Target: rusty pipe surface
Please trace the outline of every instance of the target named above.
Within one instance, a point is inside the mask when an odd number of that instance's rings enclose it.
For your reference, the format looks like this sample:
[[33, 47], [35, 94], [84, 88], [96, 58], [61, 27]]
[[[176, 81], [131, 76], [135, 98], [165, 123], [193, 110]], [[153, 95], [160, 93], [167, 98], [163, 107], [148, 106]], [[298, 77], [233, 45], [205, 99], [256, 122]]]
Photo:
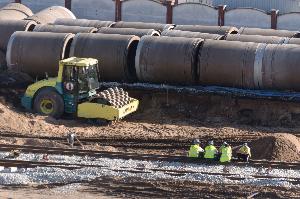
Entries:
[[281, 30], [268, 29], [252, 28], [242, 27], [238, 30], [238, 34], [245, 35], [256, 35], [271, 36], [286, 37], [293, 38], [298, 38], [300, 37], [300, 33], [299, 31], [295, 31]]
[[118, 81], [122, 82], [135, 81], [136, 77], [134, 61], [136, 50], [139, 41], [139, 37], [132, 35], [103, 34], [99, 33], [92, 34], [84, 33], [80, 33], [75, 36], [71, 47], [70, 56], [83, 57], [88, 57], [95, 58], [99, 60], [99, 65], [101, 80], [108, 81]]
[[251, 42], [227, 41], [205, 40], [201, 49], [199, 52], [199, 56], [198, 69], [200, 73], [199, 83], [203, 85], [211, 85], [231, 87], [246, 88], [255, 88], [257, 82], [255, 76], [254, 66], [257, 60], [261, 56], [259, 52], [260, 44]]
[[6, 59], [8, 68], [17, 71], [23, 72], [28, 74], [33, 77], [44, 77], [46, 72], [51, 77], [57, 77], [59, 59], [60, 60], [69, 57], [70, 44], [74, 35], [69, 33], [60, 33], [38, 32], [24, 32], [16, 31], [11, 37], [9, 41], [7, 50]]
[[50, 7], [40, 11], [37, 13], [31, 16], [26, 18], [28, 20], [32, 20], [38, 23], [39, 24], [43, 24], [54, 23], [56, 19], [61, 18], [76, 19], [76, 18], [72, 12], [66, 8], [61, 6], [53, 6], [51, 7]]
[[98, 30], [98, 33], [109, 34], [113, 34], [130, 35], [135, 35], [141, 37], [145, 35], [156, 36], [160, 36], [160, 33], [157, 31], [153, 29], [144, 29], [126, 28], [113, 28], [103, 27]]
[[236, 27], [226, 26], [214, 26], [196, 25], [176, 25], [175, 30], [189, 31], [194, 32], [206, 33], [215, 34], [224, 35], [231, 34], [235, 34], [239, 31], [238, 30]]
[[88, 27], [72, 26], [57, 25], [43, 24], [44, 25], [40, 24], [36, 26], [33, 31], [36, 32], [48, 32], [65, 33], [71, 33], [75, 34], [80, 33], [95, 33], [97, 32], [97, 28], [92, 27]]
[[286, 44], [281, 45], [269, 44], [265, 49], [262, 64], [262, 68], [260, 72], [261, 74], [261, 82], [262, 80], [261, 88], [266, 89], [283, 90], [287, 90], [300, 91], [300, 77], [299, 79], [300, 69], [299, 65], [300, 61], [300, 46], [291, 44], [286, 45]]
[[112, 25], [112, 28], [128, 28], [145, 29], [154, 29], [154, 30], [162, 32], [164, 30], [169, 30], [174, 28], [174, 25], [172, 24], [167, 24], [153, 23], [135, 22], [131, 22], [119, 21]]
[[57, 25], [75, 26], [88, 27], [94, 27], [100, 29], [98, 28], [105, 27], [109, 27], [116, 22], [108, 21], [91, 20], [85, 19], [73, 19], [63, 18], [59, 18], [55, 20], [54, 24]]
[[20, 20], [28, 17], [33, 15], [32, 11], [29, 8], [22, 4], [18, 3], [10, 3], [0, 9], [0, 20]]
[[0, 50], [3, 50], [1, 51], [6, 52], [8, 42], [12, 34], [17, 31], [31, 31], [36, 25], [37, 24], [33, 21], [19, 20], [0, 20]]
[[164, 83], [183, 84], [188, 85], [193, 84], [197, 81], [198, 77], [197, 64], [198, 57], [197, 56], [200, 46], [203, 41], [202, 39], [194, 38], [168, 37], [159, 37], [143, 36], [141, 39], [137, 49], [136, 58], [136, 70], [137, 76], [139, 81], [145, 82], [158, 83]]
[[206, 33], [194, 32], [189, 31], [173, 30], [164, 30], [161, 34], [161, 36], [176, 37], [196, 38], [208, 39], [219, 40], [223, 40], [224, 38], [224, 36], [222, 35]]

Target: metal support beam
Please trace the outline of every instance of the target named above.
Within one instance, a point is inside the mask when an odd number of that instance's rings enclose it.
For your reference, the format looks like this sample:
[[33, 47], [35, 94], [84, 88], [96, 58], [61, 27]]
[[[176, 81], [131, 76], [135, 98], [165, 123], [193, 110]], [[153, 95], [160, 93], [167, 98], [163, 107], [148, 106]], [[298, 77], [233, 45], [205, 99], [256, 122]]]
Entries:
[[279, 10], [272, 9], [271, 12], [271, 29], [277, 29], [277, 21]]
[[224, 5], [219, 5], [218, 8], [218, 25], [220, 26], [224, 26], [225, 22], [225, 15], [226, 7], [228, 6]]
[[72, 0], [65, 0], [65, 7], [69, 9], [70, 11], [72, 9], [72, 5], [71, 7], [72, 3]]

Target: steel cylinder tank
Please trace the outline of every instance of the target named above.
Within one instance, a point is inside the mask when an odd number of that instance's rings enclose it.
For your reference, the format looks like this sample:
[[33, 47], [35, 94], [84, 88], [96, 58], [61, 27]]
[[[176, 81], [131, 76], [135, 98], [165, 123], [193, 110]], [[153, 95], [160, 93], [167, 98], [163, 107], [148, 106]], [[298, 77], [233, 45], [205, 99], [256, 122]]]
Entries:
[[300, 32], [296, 31], [281, 30], [267, 29], [253, 28], [241, 27], [238, 32], [238, 34], [245, 35], [255, 35], [272, 36], [284, 37], [288, 37], [293, 38], [291, 37], [299, 38], [300, 36]]
[[299, 65], [300, 61], [300, 46], [291, 44], [285, 45], [286, 44], [280, 45], [270, 44], [266, 46], [264, 54], [262, 63], [262, 67], [260, 71], [261, 81], [261, 88], [265, 89], [280, 90], [287, 90], [300, 91], [300, 77], [299, 79], [300, 69]]
[[80, 33], [95, 33], [97, 32], [97, 28], [92, 27], [88, 27], [72, 26], [56, 25], [42, 24], [44, 25], [40, 24], [36, 26], [33, 31], [36, 32], [48, 32], [65, 33], [75, 33], [73, 34]]
[[60, 33], [38, 32], [15, 32], [11, 37], [9, 41], [7, 50], [6, 59], [8, 68], [14, 70], [24, 72], [28, 74], [33, 77], [43, 78], [46, 72], [51, 78], [57, 76], [59, 59], [60, 60], [68, 57], [70, 48], [70, 44], [74, 35], [69, 33]]
[[12, 34], [17, 31], [32, 31], [36, 25], [37, 24], [33, 21], [21, 20], [0, 20], [0, 50], [3, 50], [1, 51], [6, 52], [8, 42]]
[[56, 19], [61, 18], [76, 19], [76, 18], [72, 12], [66, 8], [61, 6], [54, 6], [47, 8], [27, 18], [27, 20], [32, 20], [38, 23], [39, 24], [43, 24], [54, 23]]
[[156, 83], [166, 83], [177, 84], [190, 85], [195, 83], [198, 79], [197, 62], [198, 59], [197, 56], [198, 51], [203, 40], [198, 38], [165, 37], [157, 37], [145, 36], [141, 38], [141, 39], [137, 49], [136, 58], [136, 70], [137, 76], [139, 81], [145, 82]]
[[206, 33], [194, 32], [189, 31], [173, 30], [164, 30], [161, 34], [161, 36], [176, 37], [196, 38], [208, 39], [219, 40], [223, 40], [224, 38], [224, 36], [223, 35], [213, 34]]
[[285, 37], [271, 36], [253, 35], [247, 35], [233, 34], [229, 34], [231, 35], [227, 35], [226, 38], [227, 41], [232, 41], [249, 42], [261, 43], [274, 44], [282, 44], [288, 42], [289, 38]]
[[28, 17], [33, 15], [32, 11], [29, 8], [22, 4], [18, 3], [10, 3], [0, 9], [0, 20], [19, 20], [24, 19]]
[[264, 48], [266, 44], [261, 44], [250, 42], [229, 41], [225, 41], [205, 40], [201, 49], [199, 52], [199, 59], [198, 66], [200, 73], [199, 83], [203, 85], [211, 85], [231, 87], [246, 88], [255, 88], [259, 86], [257, 80], [256, 73], [256, 69], [261, 63], [261, 59], [262, 54], [261, 52]]
[[119, 21], [112, 25], [113, 28], [128, 28], [145, 29], [153, 29], [162, 32], [164, 30], [169, 30], [174, 28], [174, 25], [172, 24], [167, 24], [153, 23], [135, 22], [131, 22]]
[[54, 24], [57, 25], [75, 26], [88, 27], [94, 27], [100, 29], [98, 28], [105, 27], [109, 27], [116, 22], [108, 21], [91, 20], [85, 19], [73, 19], [63, 18], [59, 18], [55, 20]]
[[238, 29], [234, 27], [226, 26], [214, 26], [196, 25], [178, 25], [173, 29], [178, 30], [186, 31], [197, 32], [205, 33], [216, 34], [223, 35], [232, 34], [236, 34], [238, 31]]
[[131, 35], [135, 35], [141, 37], [145, 35], [156, 36], [160, 36], [160, 33], [157, 31], [153, 29], [144, 29], [126, 28], [113, 28], [103, 27], [98, 30], [98, 33], [111, 34]]
[[139, 41], [139, 37], [132, 35], [103, 34], [99, 33], [92, 34], [84, 33], [80, 33], [75, 36], [71, 47], [70, 56], [95, 58], [99, 60], [100, 78], [105, 81], [117, 81], [121, 82], [136, 81], [135, 64], [134, 60], [137, 46]]

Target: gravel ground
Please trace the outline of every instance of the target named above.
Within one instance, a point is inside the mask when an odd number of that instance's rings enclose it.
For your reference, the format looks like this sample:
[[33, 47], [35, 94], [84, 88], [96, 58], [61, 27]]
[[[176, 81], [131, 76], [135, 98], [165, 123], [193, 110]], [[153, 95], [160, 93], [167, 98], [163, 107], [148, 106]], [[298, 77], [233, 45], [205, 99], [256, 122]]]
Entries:
[[[77, 182], [90, 181], [100, 177], [116, 177], [127, 178], [129, 177], [136, 178], [136, 177], [147, 180], [158, 180], [165, 179], [177, 181], [191, 181], [215, 184], [243, 184], [263, 186], [272, 186], [290, 188], [300, 188], [300, 185], [294, 185], [289, 182], [287, 178], [300, 178], [300, 170], [291, 170], [273, 169], [269, 171], [267, 168], [261, 168], [232, 166], [228, 167], [228, 174], [232, 174], [231, 177], [245, 178], [242, 180], [235, 180], [227, 177], [227, 176], [207, 174], [195, 173], [187, 173], [183, 175], [175, 176], [169, 173], [158, 171], [153, 171], [150, 169], [162, 169], [199, 172], [216, 173], [223, 173], [224, 165], [219, 165], [217, 166], [201, 164], [190, 164], [174, 162], [154, 161], [146, 161], [130, 160], [88, 157], [83, 158], [78, 156], [71, 156], [49, 155], [50, 162], [56, 162], [73, 164], [96, 165], [105, 166], [105, 168], [85, 167], [80, 169], [70, 170], [55, 168], [38, 167], [38, 168], [19, 169], [15, 172], [11, 172], [8, 168], [0, 171], [0, 184], [5, 185], [28, 185], [35, 184], [72, 183]], [[17, 160], [37, 161], [42, 158], [42, 154], [30, 154], [22, 153]], [[129, 171], [141, 171], [136, 168], [142, 168], [146, 173], [135, 173]], [[262, 175], [268, 177], [266, 178], [254, 178], [253, 175]], [[9, 154], [1, 152], [0, 154], [0, 158], [3, 158]], [[117, 171], [120, 169], [122, 169], [127, 171]], [[272, 176], [278, 178], [269, 178]]]

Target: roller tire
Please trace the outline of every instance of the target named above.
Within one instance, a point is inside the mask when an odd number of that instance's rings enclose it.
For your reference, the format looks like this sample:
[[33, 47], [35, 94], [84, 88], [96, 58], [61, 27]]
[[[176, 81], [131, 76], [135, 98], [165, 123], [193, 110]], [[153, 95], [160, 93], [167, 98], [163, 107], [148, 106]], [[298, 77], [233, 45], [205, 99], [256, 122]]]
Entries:
[[[64, 112], [64, 102], [62, 96], [53, 89], [49, 88], [47, 88], [40, 91], [39, 91], [34, 100], [34, 105], [33, 103], [34, 111], [36, 112], [43, 115], [48, 115], [53, 117], [57, 119], [61, 118]], [[45, 104], [46, 101], [46, 106]], [[48, 101], [48, 105], [47, 103]], [[46, 112], [45, 110], [46, 108]]]

